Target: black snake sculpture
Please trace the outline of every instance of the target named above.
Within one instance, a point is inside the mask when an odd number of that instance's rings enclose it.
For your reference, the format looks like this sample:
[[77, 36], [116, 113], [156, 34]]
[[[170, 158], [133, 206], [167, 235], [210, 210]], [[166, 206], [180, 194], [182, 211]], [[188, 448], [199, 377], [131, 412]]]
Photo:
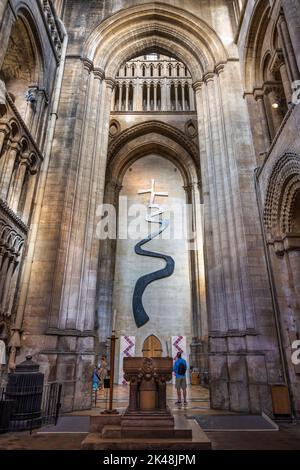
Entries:
[[[165, 219], [157, 221], [152, 219], [163, 212], [160, 210], [152, 215], [146, 215], [146, 221], [153, 223], [158, 223], [160, 226], [156, 232], [150, 233], [147, 237], [136, 244], [134, 249], [136, 254], [149, 257], [158, 258], [165, 260], [166, 264], [164, 268], [145, 275], [139, 278], [135, 286], [132, 305], [135, 322], [138, 328], [142, 327], [144, 325], [149, 321], [149, 317], [146, 312], [143, 305], [142, 298], [145, 290], [148, 285], [154, 281], [168, 277], [173, 274], [175, 266], [175, 262], [171, 256], [166, 255], [143, 249], [142, 246], [149, 242], [164, 231], [169, 225], [169, 221]], [[159, 205], [153, 205], [148, 207], [160, 209]]]

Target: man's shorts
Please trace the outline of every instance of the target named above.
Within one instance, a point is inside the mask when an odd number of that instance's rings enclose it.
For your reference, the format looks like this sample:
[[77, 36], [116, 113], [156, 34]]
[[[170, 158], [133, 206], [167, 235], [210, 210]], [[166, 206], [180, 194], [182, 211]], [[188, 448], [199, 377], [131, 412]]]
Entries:
[[176, 389], [181, 389], [185, 390], [187, 387], [186, 377], [179, 377], [181, 378], [176, 378], [176, 380], [175, 385]]

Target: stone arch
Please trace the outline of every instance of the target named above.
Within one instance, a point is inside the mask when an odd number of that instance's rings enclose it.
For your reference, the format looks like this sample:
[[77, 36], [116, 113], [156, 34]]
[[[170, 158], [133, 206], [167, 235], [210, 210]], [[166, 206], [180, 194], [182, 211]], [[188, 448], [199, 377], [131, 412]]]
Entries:
[[[111, 140], [108, 150], [108, 158], [104, 199], [104, 204], [114, 204], [117, 208], [119, 192], [122, 188], [123, 177], [131, 165], [141, 158], [154, 153], [172, 162], [176, 168], [180, 171], [186, 193], [186, 201], [191, 204], [201, 203], [200, 185], [200, 172], [198, 148], [184, 133], [160, 121], [151, 121], [133, 126], [119, 134], [116, 138]], [[98, 302], [99, 310], [98, 315], [105, 329], [109, 324], [109, 319], [111, 315], [113, 293], [112, 289], [115, 264], [116, 240], [104, 240], [100, 246], [98, 280], [98, 298], [102, 302]], [[191, 275], [192, 307], [194, 313], [193, 326], [195, 336], [199, 335], [197, 320], [200, 316], [200, 295], [196, 291], [196, 262], [194, 258], [198, 256], [197, 251], [191, 250], [189, 254]], [[109, 330], [99, 333], [100, 343], [107, 335]], [[194, 218], [192, 223], [197, 224]]]
[[195, 81], [201, 78], [204, 73], [214, 70], [216, 64], [227, 61], [227, 53], [224, 46], [216, 33], [207, 23], [191, 14], [173, 6], [161, 5], [153, 3], [137, 6], [123, 10], [113, 15], [101, 23], [91, 34], [84, 47], [84, 56], [105, 71], [107, 77], [115, 77], [120, 65], [130, 58], [145, 54], [154, 48], [163, 54], [175, 56], [180, 61], [184, 63], [188, 62], [191, 74]]
[[245, 42], [246, 46], [246, 50], [244, 64], [244, 77], [246, 90], [252, 90], [259, 82], [261, 77], [260, 70], [261, 57], [263, 53], [264, 38], [269, 24], [269, 16], [270, 6], [268, 0], [259, 0], [253, 10], [249, 28]]
[[198, 169], [200, 168], [199, 161], [198, 148], [196, 144], [189, 139], [189, 137], [179, 130], [161, 121], [147, 121], [133, 126], [119, 134], [117, 138], [111, 141], [108, 150], [108, 162], [110, 162], [124, 145], [140, 136], [144, 136], [150, 133], [157, 133], [168, 137], [176, 142], [184, 148], [189, 153]]
[[30, 88], [41, 87], [44, 85], [44, 56], [40, 34], [32, 14], [25, 5], [20, 4], [16, 13], [17, 18], [12, 27], [8, 44], [0, 72], [0, 77], [4, 82], [8, 93], [22, 117], [24, 120], [26, 109], [26, 101], [25, 96]]
[[292, 232], [291, 226], [295, 200], [300, 190], [300, 156], [293, 153], [286, 153], [277, 161], [273, 168], [269, 181], [265, 200], [264, 219], [265, 225], [269, 235], [273, 238]]

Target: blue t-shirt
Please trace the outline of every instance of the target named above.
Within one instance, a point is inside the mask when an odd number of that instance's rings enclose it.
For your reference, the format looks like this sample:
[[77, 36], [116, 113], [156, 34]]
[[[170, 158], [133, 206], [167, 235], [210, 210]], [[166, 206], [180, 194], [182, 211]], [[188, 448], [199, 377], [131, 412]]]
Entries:
[[184, 363], [186, 371], [187, 371], [187, 362], [182, 358], [178, 358], [180, 359], [177, 359], [174, 365], [174, 367], [173, 369], [176, 375], [176, 378], [184, 378], [186, 374], [182, 375], [178, 374], [178, 370], [179, 366], [180, 363]]

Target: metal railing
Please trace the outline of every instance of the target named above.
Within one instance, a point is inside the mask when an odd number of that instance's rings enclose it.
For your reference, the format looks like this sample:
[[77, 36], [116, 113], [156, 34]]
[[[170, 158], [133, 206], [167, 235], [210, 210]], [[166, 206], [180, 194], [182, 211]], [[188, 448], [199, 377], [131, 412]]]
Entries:
[[0, 389], [0, 432], [17, 432], [27, 430], [31, 433], [33, 429], [38, 428], [42, 426], [51, 424], [56, 425], [58, 420], [61, 407], [62, 383], [53, 382], [49, 383], [42, 387], [37, 386], [29, 387], [19, 387], [15, 388], [13, 393], [14, 397], [8, 387]]

